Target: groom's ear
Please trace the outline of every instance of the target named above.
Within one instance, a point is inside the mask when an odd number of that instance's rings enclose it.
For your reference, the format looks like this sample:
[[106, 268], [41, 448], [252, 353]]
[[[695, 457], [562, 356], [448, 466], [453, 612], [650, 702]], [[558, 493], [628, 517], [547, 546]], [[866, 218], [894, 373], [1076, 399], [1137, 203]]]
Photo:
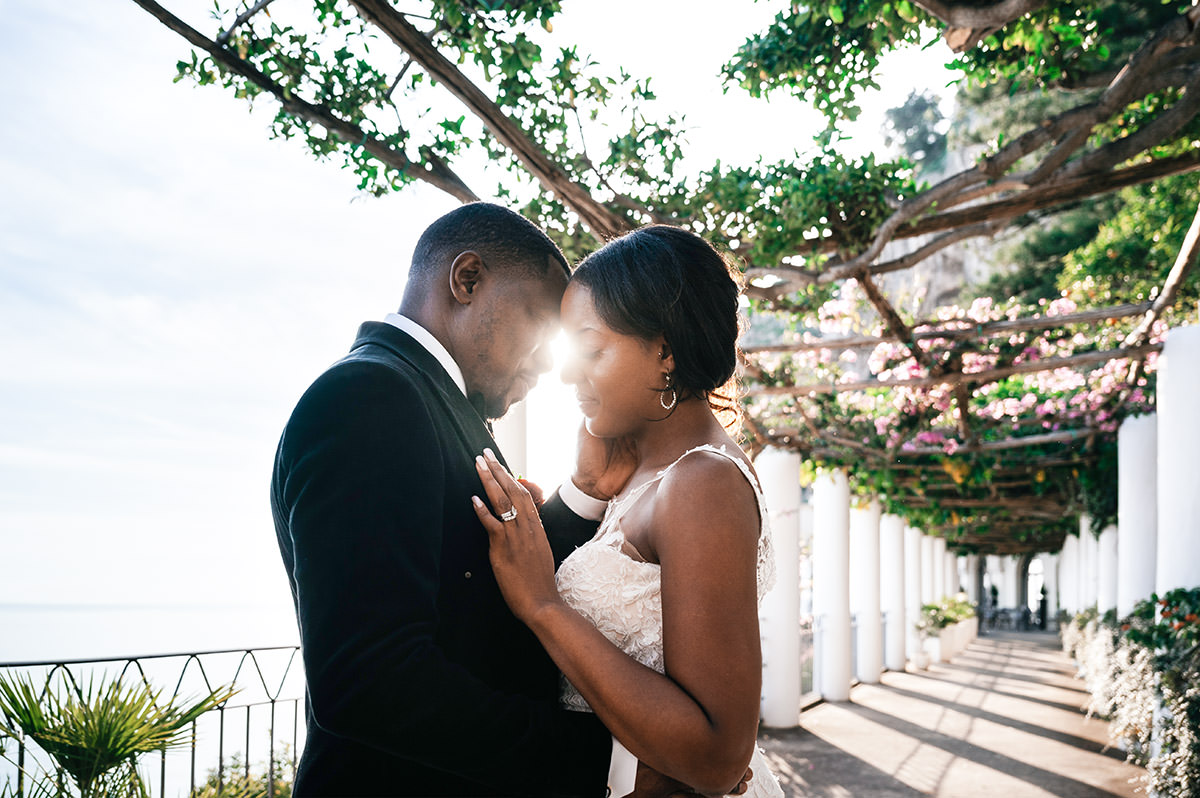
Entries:
[[449, 271], [449, 285], [451, 294], [458, 303], [466, 305], [473, 301], [475, 292], [483, 278], [484, 269], [482, 260], [475, 251], [467, 251], [459, 254], [454, 260]]

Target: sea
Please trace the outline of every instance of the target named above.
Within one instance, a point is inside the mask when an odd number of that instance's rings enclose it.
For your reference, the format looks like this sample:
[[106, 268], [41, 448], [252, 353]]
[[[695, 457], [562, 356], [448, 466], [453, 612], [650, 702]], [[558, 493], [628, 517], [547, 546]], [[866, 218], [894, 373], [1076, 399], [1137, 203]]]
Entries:
[[196, 604], [114, 604], [110, 605], [58, 604], [0, 604], [0, 664], [133, 657], [151, 655], [295, 645], [299, 639], [292, 607], [285, 603], [270, 605], [200, 603]]

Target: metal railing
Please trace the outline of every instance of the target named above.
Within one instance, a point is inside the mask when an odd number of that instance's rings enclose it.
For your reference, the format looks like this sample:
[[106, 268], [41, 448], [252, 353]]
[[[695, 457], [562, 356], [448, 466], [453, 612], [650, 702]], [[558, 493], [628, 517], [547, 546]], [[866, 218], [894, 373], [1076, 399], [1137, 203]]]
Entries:
[[[166, 703], [210, 693], [222, 685], [232, 685], [237, 692], [232, 698], [196, 719], [191, 726], [190, 744], [183, 749], [158, 754], [157, 783], [148, 778], [148, 792], [159, 796], [178, 795], [186, 785], [189, 796], [197, 793], [197, 764], [216, 761], [216, 770], [208, 770], [208, 782], [215, 778], [217, 795], [225, 788], [226, 761], [239, 764], [248, 783], [252, 777], [252, 738], [267, 734], [265, 778], [268, 797], [276, 795], [276, 766], [285, 764], [277, 758], [277, 744], [283, 742], [282, 755], [294, 771], [305, 725], [301, 721], [304, 690], [303, 669], [297, 646], [143, 655], [112, 658], [0, 663], [0, 674], [19, 673], [41, 685], [42, 699], [52, 690], [71, 690], [82, 698], [82, 686], [98, 677], [107, 681], [110, 670], [116, 670], [116, 681], [133, 680], [160, 694], [160, 701]], [[0, 730], [0, 749], [8, 739], [15, 740], [16, 756], [0, 758], [0, 790], [24, 798], [27, 774], [35, 767], [45, 772], [49, 758], [37, 759], [37, 744], [21, 736], [9, 739]], [[233, 720], [242, 749], [226, 750], [236, 744], [227, 733], [227, 718]], [[150, 772], [148, 757], [138, 764]], [[168, 699], [165, 688], [173, 683], [174, 687]]]

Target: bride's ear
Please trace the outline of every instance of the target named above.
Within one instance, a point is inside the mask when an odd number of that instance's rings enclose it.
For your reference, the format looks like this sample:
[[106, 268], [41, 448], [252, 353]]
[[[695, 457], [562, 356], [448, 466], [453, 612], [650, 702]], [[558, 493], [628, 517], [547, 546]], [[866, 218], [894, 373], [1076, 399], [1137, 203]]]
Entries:
[[670, 347], [664, 339], [660, 337], [656, 345], [658, 349], [659, 359], [664, 371], [669, 374], [675, 372], [675, 364], [672, 352]]

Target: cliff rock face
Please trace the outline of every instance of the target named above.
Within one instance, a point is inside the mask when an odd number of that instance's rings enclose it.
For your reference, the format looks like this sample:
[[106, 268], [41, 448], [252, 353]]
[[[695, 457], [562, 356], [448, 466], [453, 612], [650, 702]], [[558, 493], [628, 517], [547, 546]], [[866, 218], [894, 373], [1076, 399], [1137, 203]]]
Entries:
[[[898, 310], [920, 321], [932, 317], [938, 307], [959, 303], [968, 288], [985, 282], [996, 269], [995, 255], [1001, 235], [995, 239], [975, 238], [954, 244], [927, 258], [912, 268], [883, 275], [875, 280]], [[948, 153], [943, 174], [925, 175], [932, 185], [948, 174], [956, 174], [972, 165], [976, 152], [956, 150]], [[934, 236], [894, 240], [885, 248], [878, 261], [884, 262], [909, 254], [932, 240]]]

